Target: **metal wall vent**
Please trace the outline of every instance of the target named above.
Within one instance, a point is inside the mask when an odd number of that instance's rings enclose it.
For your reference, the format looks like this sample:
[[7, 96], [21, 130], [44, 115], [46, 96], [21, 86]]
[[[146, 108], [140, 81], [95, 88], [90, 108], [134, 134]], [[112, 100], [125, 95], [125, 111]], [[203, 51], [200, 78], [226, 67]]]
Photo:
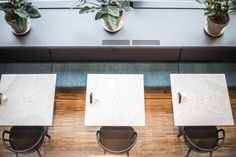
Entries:
[[102, 45], [130, 45], [130, 40], [102, 40]]
[[160, 40], [132, 40], [132, 45], [143, 45], [146, 46], [144, 45], [151, 46], [160, 45]]
[[[123, 46], [121, 45], [127, 46], [131, 45], [130, 40], [102, 40], [102, 45], [106, 45], [111, 46], [119, 45]], [[132, 40], [132, 45], [136, 45], [149, 46], [153, 46], [160, 45], [160, 40]]]

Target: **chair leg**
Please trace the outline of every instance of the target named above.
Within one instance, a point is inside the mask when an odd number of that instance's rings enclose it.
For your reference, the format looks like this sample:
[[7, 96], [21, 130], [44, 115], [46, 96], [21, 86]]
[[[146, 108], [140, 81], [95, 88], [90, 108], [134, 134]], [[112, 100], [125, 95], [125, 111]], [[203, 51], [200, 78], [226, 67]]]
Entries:
[[177, 136], [178, 138], [183, 135], [183, 131], [184, 127], [178, 127], [179, 134]]
[[106, 150], [104, 150], [104, 155], [106, 155]]
[[51, 136], [47, 134], [44, 135], [49, 138], [50, 140], [51, 138]]
[[191, 149], [190, 147], [185, 157], [188, 157], [191, 151]]
[[16, 157], [19, 157], [18, 154], [19, 153], [16, 153]]
[[127, 155], [129, 157], [129, 152], [128, 150]]
[[50, 140], [51, 137], [48, 133], [48, 127], [44, 127], [45, 132], [45, 136], [49, 138]]
[[40, 151], [38, 149], [37, 152], [39, 156], [40, 157], [42, 157]]
[[210, 151], [210, 157], [212, 157], [212, 151]]

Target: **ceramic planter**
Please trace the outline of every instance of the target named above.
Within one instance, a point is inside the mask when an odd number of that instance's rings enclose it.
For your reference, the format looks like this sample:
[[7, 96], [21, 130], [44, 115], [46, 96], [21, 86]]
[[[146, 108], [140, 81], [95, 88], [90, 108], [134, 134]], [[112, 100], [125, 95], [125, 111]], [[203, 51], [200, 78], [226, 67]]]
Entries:
[[228, 22], [224, 24], [218, 24], [211, 21], [209, 17], [207, 17], [207, 24], [204, 29], [205, 29], [206, 33], [211, 36], [216, 37], [221, 36], [224, 32], [224, 27], [228, 25], [229, 22]]
[[114, 33], [114, 32], [118, 32], [123, 26], [123, 16], [119, 17], [117, 20], [117, 24], [116, 29], [113, 30], [105, 19], [103, 19], [103, 27], [106, 31]]
[[19, 29], [16, 24], [16, 21], [14, 20], [10, 20], [12, 21], [7, 20], [6, 16], [5, 15], [5, 19], [8, 24], [12, 27], [12, 33], [18, 36], [22, 36], [26, 34], [30, 31], [31, 27], [31, 23], [28, 19], [24, 22], [26, 22], [26, 29], [25, 27], [23, 31], [19, 30]]

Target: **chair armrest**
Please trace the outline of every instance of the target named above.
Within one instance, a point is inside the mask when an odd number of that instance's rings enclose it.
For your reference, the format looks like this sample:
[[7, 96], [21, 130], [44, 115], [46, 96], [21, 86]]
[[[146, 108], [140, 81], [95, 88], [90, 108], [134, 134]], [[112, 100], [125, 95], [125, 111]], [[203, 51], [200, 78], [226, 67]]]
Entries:
[[10, 132], [8, 131], [4, 130], [2, 134], [2, 139], [6, 140], [4, 141], [9, 141], [9, 139], [6, 139], [5, 136], [6, 134], [10, 135]]
[[137, 137], [137, 132], [134, 132], [132, 135], [133, 141], [136, 141]]
[[220, 130], [217, 130], [218, 135], [221, 131], [222, 133], [222, 137], [217, 139], [220, 140], [221, 140], [225, 138], [225, 131], [222, 129], [218, 129]]
[[100, 137], [101, 133], [99, 130], [97, 130], [96, 135], [97, 141], [100, 141]]
[[222, 133], [222, 137], [217, 139], [219, 140], [217, 141], [221, 140], [222, 141], [218, 144], [217, 145], [216, 149], [217, 147], [217, 149], [221, 147], [224, 143], [225, 137], [225, 133], [224, 129], [219, 129], [218, 131], [217, 129], [217, 133], [223, 132]]
[[9, 139], [6, 139], [5, 136], [6, 134], [10, 135], [10, 133], [11, 132], [4, 130], [2, 134], [2, 140], [6, 140], [9, 141]]
[[11, 146], [9, 146], [6, 142], [6, 141], [9, 142], [11, 141], [8, 139], [7, 140], [5, 135], [7, 134], [10, 135], [10, 132], [5, 130], [4, 132], [3, 130], [2, 137], [2, 142], [5, 147], [10, 151], [14, 152], [16, 151], [12, 149]]

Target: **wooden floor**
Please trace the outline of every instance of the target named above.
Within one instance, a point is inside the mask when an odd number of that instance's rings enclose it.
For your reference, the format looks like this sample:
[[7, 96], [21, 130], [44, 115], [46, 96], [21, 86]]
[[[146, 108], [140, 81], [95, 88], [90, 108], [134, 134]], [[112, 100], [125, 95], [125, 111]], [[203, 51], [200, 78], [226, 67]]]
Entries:
[[[85, 127], [84, 124], [85, 96], [85, 91], [81, 90], [81, 91], [56, 91], [55, 108], [53, 126], [50, 128], [49, 133], [52, 138], [50, 139], [46, 139], [44, 144], [40, 151], [44, 157], [97, 157], [104, 156], [102, 150], [96, 142], [96, 138], [95, 133], [98, 127]], [[135, 127], [138, 133], [138, 140], [136, 144], [130, 152], [130, 157], [183, 157], [186, 153], [188, 149], [185, 145], [182, 138], [177, 139], [177, 129], [173, 124], [173, 118], [170, 91], [156, 90], [145, 91], [145, 105], [146, 127]], [[213, 153], [213, 157], [236, 157], [236, 127], [224, 127], [226, 134], [226, 138], [225, 145], [220, 149]], [[231, 91], [230, 94], [235, 123], [236, 121], [236, 91]], [[6, 150], [0, 142], [0, 157], [14, 157], [16, 155]], [[209, 156], [209, 154], [200, 154], [193, 152], [189, 155], [192, 157], [203, 156]], [[19, 156], [32, 157], [37, 156], [37, 152], [29, 155], [21, 155]], [[117, 156], [115, 155], [107, 154], [106, 157]], [[0, 128], [1, 131], [9, 128]], [[127, 156], [125, 155], [117, 155], [119, 156]]]

